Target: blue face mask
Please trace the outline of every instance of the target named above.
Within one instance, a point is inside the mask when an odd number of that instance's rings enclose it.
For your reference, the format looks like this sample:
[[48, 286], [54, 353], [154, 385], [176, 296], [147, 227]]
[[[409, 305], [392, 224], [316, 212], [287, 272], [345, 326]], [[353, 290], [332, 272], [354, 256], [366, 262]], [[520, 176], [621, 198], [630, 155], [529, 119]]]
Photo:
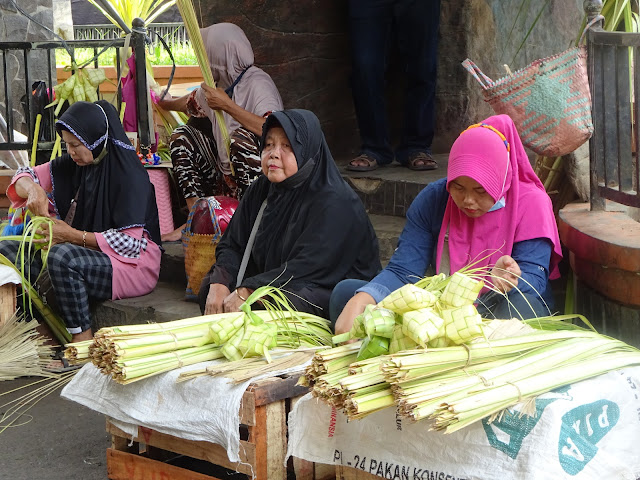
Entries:
[[502, 197], [494, 204], [488, 212], [490, 212], [498, 210], [505, 207], [506, 203], [505, 204], [505, 199], [506, 198]]

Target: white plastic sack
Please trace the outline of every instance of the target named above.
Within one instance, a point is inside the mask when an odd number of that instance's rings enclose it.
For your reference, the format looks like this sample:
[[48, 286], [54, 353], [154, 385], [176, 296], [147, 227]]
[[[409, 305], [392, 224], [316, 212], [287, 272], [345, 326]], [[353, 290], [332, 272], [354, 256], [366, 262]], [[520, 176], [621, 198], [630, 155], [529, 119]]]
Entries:
[[535, 417], [513, 415], [491, 424], [483, 420], [450, 435], [429, 430], [429, 420], [414, 423], [395, 415], [394, 409], [386, 409], [359, 420], [348, 422], [345, 416], [309, 394], [299, 401], [289, 416], [289, 443], [287, 455], [318, 463], [347, 465], [388, 479], [497, 479], [503, 480], [602, 479], [636, 479], [640, 476], [640, 366], [612, 372], [568, 386], [538, 397]]
[[223, 377], [202, 376], [180, 383], [175, 382], [180, 373], [206, 367], [216, 362], [207, 362], [177, 369], [126, 385], [119, 384], [100, 372], [98, 368], [90, 364], [83, 366], [61, 393], [62, 397], [76, 402], [116, 420], [116, 425], [126, 432], [136, 431], [136, 426], [143, 426], [167, 434], [189, 440], [213, 442], [224, 447], [231, 462], [240, 462], [239, 413], [242, 397], [249, 384], [259, 379], [303, 370], [305, 365], [263, 375], [242, 383], [233, 384]]

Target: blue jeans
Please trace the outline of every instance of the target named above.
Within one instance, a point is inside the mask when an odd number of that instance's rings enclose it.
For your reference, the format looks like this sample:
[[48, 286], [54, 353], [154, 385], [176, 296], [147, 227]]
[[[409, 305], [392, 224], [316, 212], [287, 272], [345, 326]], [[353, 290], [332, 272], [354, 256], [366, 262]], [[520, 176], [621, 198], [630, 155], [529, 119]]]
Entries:
[[329, 302], [329, 318], [332, 324], [332, 327], [335, 331], [335, 324], [338, 317], [344, 308], [346, 304], [355, 294], [356, 290], [367, 284], [368, 281], [353, 279], [345, 279], [338, 283], [334, 288], [331, 294]]
[[430, 152], [435, 129], [435, 99], [436, 87], [438, 30], [440, 14], [440, 0], [349, 0], [349, 20], [352, 61], [351, 87], [362, 144], [361, 151], [375, 158], [380, 165], [393, 162], [394, 154], [391, 145], [384, 96], [386, 58], [392, 38], [396, 37], [406, 78], [402, 140], [395, 153], [396, 159], [402, 164], [406, 164], [411, 153]]
[[[485, 318], [509, 319], [513, 317], [527, 319], [552, 315], [540, 297], [525, 293], [523, 294], [514, 290], [506, 297], [489, 292], [480, 296], [477, 311]], [[337, 284], [330, 297], [329, 308], [330, 319], [334, 328], [337, 319], [347, 303], [355, 294], [357, 290], [368, 283], [367, 281], [351, 279], [346, 279]]]

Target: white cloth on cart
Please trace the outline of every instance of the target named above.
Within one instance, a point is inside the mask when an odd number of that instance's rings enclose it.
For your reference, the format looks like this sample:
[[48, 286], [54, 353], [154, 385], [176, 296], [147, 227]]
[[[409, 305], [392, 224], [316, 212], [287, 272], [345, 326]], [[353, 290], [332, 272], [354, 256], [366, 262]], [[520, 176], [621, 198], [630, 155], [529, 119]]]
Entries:
[[293, 456], [312, 462], [350, 466], [389, 479], [496, 479], [504, 480], [603, 479], [635, 480], [640, 477], [640, 366], [612, 372], [558, 389], [536, 398], [536, 413], [534, 417], [513, 415], [492, 423], [478, 422], [452, 434], [430, 431], [431, 421], [411, 422], [397, 415], [393, 409], [386, 409], [361, 419], [348, 422], [345, 416], [309, 394], [298, 401], [288, 418], [289, 440], [287, 457]]
[[83, 366], [61, 393], [62, 397], [76, 402], [116, 420], [116, 426], [129, 433], [136, 432], [139, 425], [159, 432], [190, 440], [213, 442], [224, 447], [231, 462], [240, 462], [239, 413], [242, 397], [249, 384], [263, 378], [303, 371], [304, 365], [259, 376], [245, 382], [234, 384], [224, 377], [201, 376], [181, 383], [176, 382], [180, 373], [203, 368], [216, 362], [206, 362], [177, 369], [126, 385], [120, 385], [91, 364]]

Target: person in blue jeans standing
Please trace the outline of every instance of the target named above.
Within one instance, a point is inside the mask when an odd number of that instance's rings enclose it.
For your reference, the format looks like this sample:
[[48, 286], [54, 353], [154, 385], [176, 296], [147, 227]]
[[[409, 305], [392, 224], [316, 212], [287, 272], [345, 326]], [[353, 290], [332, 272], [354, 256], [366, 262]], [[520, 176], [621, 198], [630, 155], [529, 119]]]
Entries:
[[[352, 73], [351, 84], [354, 103], [361, 139], [360, 154], [350, 162], [347, 169], [357, 171], [368, 171], [376, 169], [380, 165], [390, 164], [394, 159], [413, 170], [430, 170], [438, 167], [431, 154], [431, 146], [434, 134], [438, 31], [440, 12], [440, 0], [349, 0], [349, 19], [352, 59]], [[386, 60], [392, 38], [396, 38], [405, 71], [406, 82], [402, 140], [395, 153], [391, 145], [384, 95]]]

